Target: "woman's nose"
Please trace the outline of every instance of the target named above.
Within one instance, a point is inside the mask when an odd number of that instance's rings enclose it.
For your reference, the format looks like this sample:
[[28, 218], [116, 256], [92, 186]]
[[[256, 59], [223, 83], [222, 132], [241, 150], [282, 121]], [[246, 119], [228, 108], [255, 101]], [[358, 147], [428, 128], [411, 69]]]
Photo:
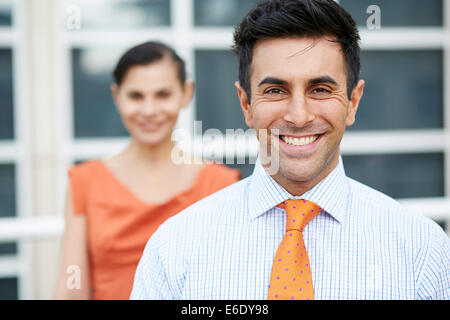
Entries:
[[142, 106], [141, 110], [140, 110], [142, 115], [147, 116], [151, 116], [157, 113], [158, 111], [158, 109], [154, 99], [148, 98], [146, 98]]

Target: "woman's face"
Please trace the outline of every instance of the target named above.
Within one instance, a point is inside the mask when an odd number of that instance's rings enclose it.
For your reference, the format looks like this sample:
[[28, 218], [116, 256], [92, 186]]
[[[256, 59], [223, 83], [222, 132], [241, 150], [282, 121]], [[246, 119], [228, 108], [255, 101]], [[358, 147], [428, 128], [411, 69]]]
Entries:
[[179, 79], [176, 64], [169, 56], [148, 65], [137, 65], [129, 68], [124, 77], [120, 86], [113, 84], [111, 87], [112, 93], [123, 123], [133, 139], [140, 143], [152, 146], [157, 145], [169, 139], [178, 117], [179, 111], [190, 102], [193, 92], [193, 84], [189, 82], [182, 84]]

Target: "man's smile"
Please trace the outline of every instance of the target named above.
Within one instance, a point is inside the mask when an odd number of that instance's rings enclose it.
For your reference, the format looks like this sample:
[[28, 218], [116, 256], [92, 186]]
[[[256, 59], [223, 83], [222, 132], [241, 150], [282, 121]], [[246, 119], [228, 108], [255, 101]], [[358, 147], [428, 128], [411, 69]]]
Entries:
[[299, 146], [303, 146], [308, 145], [316, 141], [320, 136], [321, 135], [316, 135], [304, 136], [300, 137], [296, 136], [280, 135], [280, 139], [286, 143], [290, 145]]

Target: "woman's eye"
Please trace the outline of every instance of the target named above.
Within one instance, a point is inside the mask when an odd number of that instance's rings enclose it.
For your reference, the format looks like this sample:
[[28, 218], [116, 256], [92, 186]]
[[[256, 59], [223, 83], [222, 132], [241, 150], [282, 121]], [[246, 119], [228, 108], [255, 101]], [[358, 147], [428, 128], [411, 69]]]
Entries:
[[157, 97], [163, 99], [170, 97], [171, 93], [167, 91], [162, 91], [157, 93]]
[[130, 96], [128, 97], [134, 100], [138, 100], [142, 98], [143, 97], [142, 94], [141, 94], [137, 92], [133, 92], [131, 93], [127, 96]]

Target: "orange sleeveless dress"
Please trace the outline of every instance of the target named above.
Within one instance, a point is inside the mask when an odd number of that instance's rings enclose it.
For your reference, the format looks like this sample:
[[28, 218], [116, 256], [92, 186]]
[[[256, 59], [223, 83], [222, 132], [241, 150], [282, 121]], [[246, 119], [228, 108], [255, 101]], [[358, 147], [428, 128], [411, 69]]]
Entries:
[[194, 182], [189, 189], [174, 196], [165, 203], [156, 205], [144, 203], [116, 179], [112, 173], [100, 160], [93, 160], [72, 166], [69, 170], [69, 178], [72, 194], [74, 213], [87, 215], [87, 237], [93, 299], [128, 299], [131, 292], [136, 268], [148, 239], [164, 221], [199, 200], [239, 180], [241, 172], [216, 163], [209, 164], [200, 170]]

